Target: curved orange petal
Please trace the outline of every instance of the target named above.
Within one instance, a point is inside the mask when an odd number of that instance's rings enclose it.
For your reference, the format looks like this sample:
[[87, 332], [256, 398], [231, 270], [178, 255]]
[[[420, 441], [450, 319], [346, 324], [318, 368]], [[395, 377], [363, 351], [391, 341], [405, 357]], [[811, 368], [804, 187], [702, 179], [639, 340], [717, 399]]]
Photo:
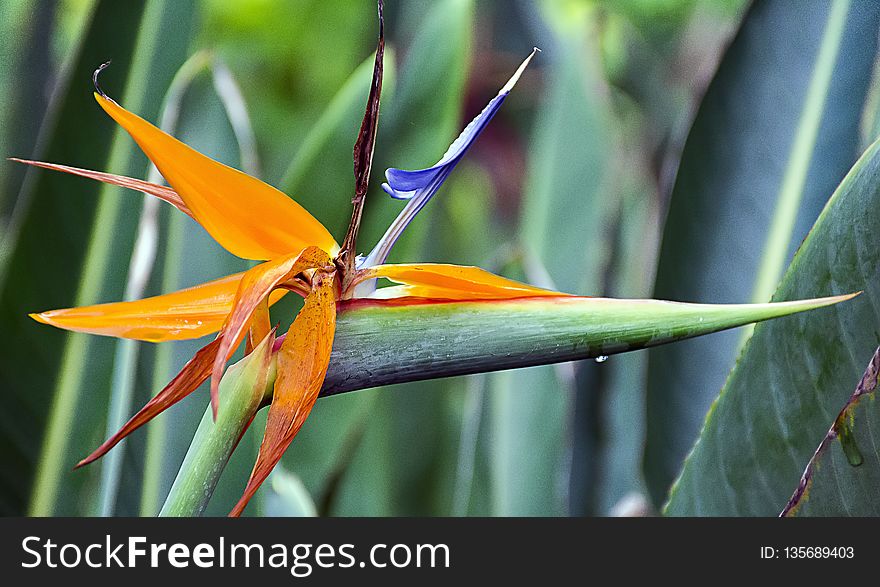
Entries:
[[[29, 315], [34, 319], [42, 323], [73, 331], [155, 342], [198, 338], [218, 331], [231, 311], [237, 290], [244, 273], [238, 273], [179, 291], [134, 301], [109, 303], [48, 311]], [[269, 303], [274, 303], [287, 292], [278, 289], [270, 298]]]
[[313, 246], [307, 248], [296, 254], [265, 262], [245, 272], [242, 276], [227, 319], [218, 337], [222, 341], [213, 368], [211, 383], [211, 402], [216, 416], [219, 383], [225, 366], [226, 358], [240, 341], [254, 313], [264, 298], [280, 285], [306, 270], [329, 265], [330, 259], [326, 252]]
[[338, 245], [325, 227], [302, 207], [280, 191], [255, 178], [204, 156], [136, 115], [125, 110], [110, 98], [94, 93], [99, 105], [128, 132], [184, 201], [200, 224], [227, 250], [243, 258], [259, 260], [273, 259], [310, 246], [317, 246], [333, 256], [338, 250]]
[[332, 276], [319, 273], [314, 278], [312, 291], [290, 329], [279, 351], [277, 358], [277, 376], [264, 434], [257, 460], [242, 497], [231, 512], [229, 516], [239, 516], [256, 491], [277, 463], [300, 429], [308, 416], [318, 396], [328, 369], [335, 331], [336, 313], [335, 287]]
[[9, 160], [29, 165], [79, 176], [130, 189], [154, 196], [174, 206], [179, 210], [193, 218], [192, 213], [177, 193], [169, 187], [133, 178], [57, 164], [14, 158], [9, 158]]
[[[569, 294], [539, 288], [501, 277], [477, 267], [445, 264], [391, 264], [372, 267], [359, 271], [355, 279], [356, 284], [370, 279], [382, 277], [405, 286], [400, 288], [391, 288], [395, 296], [402, 295], [448, 299], [500, 299], [537, 296], [564, 296]], [[377, 290], [379, 297], [383, 297], [381, 290]]]

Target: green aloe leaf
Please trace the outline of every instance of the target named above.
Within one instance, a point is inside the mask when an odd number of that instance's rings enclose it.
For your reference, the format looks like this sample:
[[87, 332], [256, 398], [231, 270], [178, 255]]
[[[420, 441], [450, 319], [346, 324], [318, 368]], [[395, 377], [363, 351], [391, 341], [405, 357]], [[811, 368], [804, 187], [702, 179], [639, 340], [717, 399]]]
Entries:
[[[880, 143], [875, 143], [859, 160], [835, 192], [791, 264], [774, 298], [779, 299], [846, 291], [865, 290], [857, 299], [828, 310], [780, 320], [758, 326], [709, 414], [698, 441], [672, 491], [666, 512], [672, 515], [777, 515], [787, 502], [813, 452], [857, 384], [880, 337], [880, 252], [876, 237], [880, 232]], [[843, 498], [855, 509], [869, 507], [861, 501], [877, 497], [854, 493]], [[863, 445], [863, 450], [877, 451], [875, 447]]]
[[[654, 298], [723, 302], [769, 300], [788, 260], [859, 153], [859, 124], [876, 51], [880, 4], [835, 0], [804, 10], [793, 2], [755, 1], [726, 54], [702, 102], [685, 146], [670, 204], [659, 261]], [[732, 333], [649, 352], [647, 443], [644, 468], [654, 502], [661, 504], [698, 432], [706, 413], [723, 384], [743, 339], [743, 334]]]

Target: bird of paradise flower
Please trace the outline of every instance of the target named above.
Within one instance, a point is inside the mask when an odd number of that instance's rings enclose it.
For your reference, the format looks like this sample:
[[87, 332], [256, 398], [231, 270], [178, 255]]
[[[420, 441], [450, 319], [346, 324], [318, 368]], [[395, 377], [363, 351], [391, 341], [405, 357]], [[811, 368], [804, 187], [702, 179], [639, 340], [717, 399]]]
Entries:
[[[247, 356], [258, 349], [262, 357], [275, 356], [277, 372], [264, 435], [253, 470], [241, 498], [229, 514], [238, 517], [302, 427], [319, 394], [328, 369], [335, 331], [337, 302], [355, 298], [418, 298], [434, 300], [493, 300], [569, 295], [513, 281], [474, 267], [439, 264], [385, 264], [387, 257], [401, 234], [434, 195], [501, 106], [538, 49], [533, 50], [484, 110], [472, 120], [435, 165], [415, 172], [389, 168], [383, 188], [391, 197], [408, 202], [373, 249], [364, 257], [355, 256], [357, 236], [369, 181], [379, 113], [384, 53], [384, 23], [379, 0], [379, 36], [370, 95], [354, 151], [355, 191], [351, 223], [341, 246], [320, 222], [287, 195], [255, 178], [206, 157], [119, 105], [100, 89], [97, 76], [108, 64], [99, 67], [94, 76], [95, 98], [102, 109], [129, 133], [171, 187], [132, 178], [51, 163], [14, 159], [22, 163], [73, 174], [136, 190], [166, 201], [198, 222], [220, 245], [236, 256], [261, 262], [249, 270], [180, 291], [139, 300], [57, 310], [31, 314], [39, 322], [73, 331], [154, 342], [191, 339], [217, 333], [215, 339], [197, 352], [179, 373], [135, 415], [90, 455], [77, 464], [77, 468], [99, 459], [129, 434], [210, 380], [211, 405], [215, 419], [220, 406], [219, 385], [228, 361], [243, 341]], [[268, 309], [290, 291], [304, 296], [304, 304], [286, 334], [276, 337]], [[787, 313], [818, 307], [846, 299], [843, 295], [791, 308]], [[376, 289], [376, 279], [385, 278], [398, 285]]]
[[[368, 183], [377, 127], [384, 47], [383, 19], [380, 2], [380, 34], [368, 107], [355, 149], [356, 184], [352, 222], [341, 246], [324, 226], [294, 200], [261, 181], [204, 156], [116, 103], [99, 88], [98, 75], [109, 63], [95, 71], [95, 98], [104, 111], [127, 131], [168, 182], [171, 188], [137, 179], [44, 162], [13, 159], [31, 165], [74, 174], [137, 190], [164, 200], [199, 223], [221, 246], [238, 257], [262, 262], [249, 270], [176, 292], [129, 302], [109, 303], [30, 314], [36, 321], [73, 331], [158, 342], [196, 338], [217, 332], [216, 338], [196, 353], [175, 378], [100, 447], [77, 464], [77, 468], [99, 459], [125, 437], [210, 379], [211, 406], [217, 417], [219, 384], [228, 360], [246, 338], [246, 354], [265, 343], [277, 353], [277, 375], [265, 433], [251, 477], [231, 515], [239, 515], [295, 437], [315, 403], [327, 370], [334, 336], [337, 301], [358, 297], [412, 297], [454, 299], [491, 299], [565, 295], [502, 278], [475, 267], [435, 264], [383, 264], [400, 234], [435, 193], [501, 105], [534, 55], [534, 50], [489, 105], [468, 126], [434, 167], [418, 171], [388, 170], [384, 188], [391, 196], [409, 201], [369, 256], [355, 259], [354, 248]], [[269, 308], [290, 290], [304, 296], [304, 304], [285, 336], [277, 337], [270, 321]], [[385, 278], [401, 285], [376, 291], [375, 279]]]

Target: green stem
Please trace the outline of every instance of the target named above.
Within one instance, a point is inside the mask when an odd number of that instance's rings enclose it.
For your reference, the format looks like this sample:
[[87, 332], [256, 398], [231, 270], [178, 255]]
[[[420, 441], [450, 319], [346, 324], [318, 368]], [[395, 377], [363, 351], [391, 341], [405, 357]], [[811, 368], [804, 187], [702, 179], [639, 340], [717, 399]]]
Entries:
[[206, 410], [167, 498], [159, 514], [160, 517], [189, 517], [202, 515], [229, 460], [233, 451], [260, 407], [271, 398], [275, 376], [274, 367], [270, 367], [270, 373], [261, 377], [258, 371], [265, 368], [265, 363], [258, 358], [256, 352], [229, 368], [221, 383], [220, 392], [222, 399], [216, 421], [212, 419], [210, 405]]

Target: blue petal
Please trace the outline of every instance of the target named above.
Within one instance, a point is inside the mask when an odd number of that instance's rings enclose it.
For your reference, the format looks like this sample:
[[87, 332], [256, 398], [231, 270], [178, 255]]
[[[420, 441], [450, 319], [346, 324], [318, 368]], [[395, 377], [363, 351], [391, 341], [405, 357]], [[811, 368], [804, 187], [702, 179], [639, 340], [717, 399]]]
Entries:
[[382, 183], [382, 188], [393, 198], [407, 201], [406, 205], [373, 250], [363, 261], [362, 267], [374, 266], [384, 263], [392, 247], [406, 227], [433, 196], [495, 114], [520, 77], [537, 50], [536, 48], [524, 61], [496, 97], [492, 99], [479, 115], [472, 120], [435, 165], [429, 168], [412, 171], [391, 168], [386, 171], [387, 183]]
[[442, 174], [447, 168], [453, 169], [490, 121], [498, 110], [509, 92], [499, 93], [478, 116], [474, 118], [449, 148], [437, 164], [429, 168], [415, 171], [408, 171], [390, 167], [386, 172], [387, 183], [382, 185], [383, 189], [394, 198], [406, 200], [413, 198], [422, 190], [433, 184], [438, 176]]

